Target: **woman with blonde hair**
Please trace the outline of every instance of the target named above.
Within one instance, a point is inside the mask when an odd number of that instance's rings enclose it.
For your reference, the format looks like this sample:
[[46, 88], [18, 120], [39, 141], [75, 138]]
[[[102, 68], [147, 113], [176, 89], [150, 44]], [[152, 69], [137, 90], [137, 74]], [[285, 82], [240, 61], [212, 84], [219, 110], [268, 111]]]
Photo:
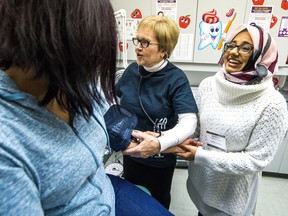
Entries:
[[180, 143], [193, 134], [196, 127], [197, 117], [196, 119], [197, 107], [188, 80], [184, 72], [169, 61], [168, 59], [171, 55], [177, 43], [179, 34], [179, 29], [175, 21], [164, 16], [149, 16], [142, 19], [137, 28], [136, 37], [132, 39], [135, 46], [135, 50], [137, 61], [129, 65], [116, 85], [117, 90], [117, 94], [120, 99], [120, 103], [134, 112], [138, 118], [138, 123], [135, 129], [141, 131], [152, 131], [142, 137], [142, 132], [134, 132], [132, 135], [143, 140], [139, 145], [124, 151], [124, 177], [132, 183], [141, 185], [146, 187], [157, 200], [167, 208], [169, 208], [171, 198], [170, 193], [172, 179], [176, 163], [176, 155], [172, 154], [159, 154], [167, 149]]

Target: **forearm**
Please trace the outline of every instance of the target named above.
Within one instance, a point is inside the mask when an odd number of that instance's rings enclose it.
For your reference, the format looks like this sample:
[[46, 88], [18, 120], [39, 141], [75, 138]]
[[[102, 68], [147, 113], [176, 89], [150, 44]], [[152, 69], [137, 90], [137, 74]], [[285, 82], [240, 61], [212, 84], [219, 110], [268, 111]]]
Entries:
[[181, 143], [186, 139], [193, 134], [197, 126], [197, 118], [195, 113], [188, 113], [184, 114], [179, 114], [179, 117], [178, 122], [175, 126], [175, 127], [169, 130], [162, 132], [162, 136], [158, 138], [159, 141], [161, 146], [160, 151], [164, 151], [168, 148], [177, 145]]

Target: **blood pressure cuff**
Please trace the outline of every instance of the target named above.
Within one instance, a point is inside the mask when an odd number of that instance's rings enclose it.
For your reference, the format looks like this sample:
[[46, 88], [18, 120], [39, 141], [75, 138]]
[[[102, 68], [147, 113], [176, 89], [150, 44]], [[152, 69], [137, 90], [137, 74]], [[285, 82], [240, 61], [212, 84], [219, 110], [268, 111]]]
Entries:
[[122, 106], [118, 105], [112, 105], [107, 111], [104, 116], [105, 121], [107, 130], [109, 136], [110, 144], [111, 148], [115, 151], [118, 151], [126, 149], [129, 145], [131, 141], [131, 135], [138, 122], [137, 116], [126, 108]]

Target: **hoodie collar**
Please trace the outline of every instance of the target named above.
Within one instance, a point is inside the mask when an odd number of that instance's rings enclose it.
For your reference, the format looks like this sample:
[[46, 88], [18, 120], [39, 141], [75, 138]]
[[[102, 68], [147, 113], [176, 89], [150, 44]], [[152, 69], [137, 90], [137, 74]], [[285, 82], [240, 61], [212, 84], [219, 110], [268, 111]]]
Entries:
[[[0, 70], [0, 98], [1, 98], [8, 101], [14, 101], [19, 103], [23, 103], [23, 105], [28, 106], [38, 106], [38, 101], [34, 95], [28, 94], [24, 92], [20, 91], [13, 79], [10, 78], [4, 71]], [[29, 99], [29, 101], [26, 100]]]

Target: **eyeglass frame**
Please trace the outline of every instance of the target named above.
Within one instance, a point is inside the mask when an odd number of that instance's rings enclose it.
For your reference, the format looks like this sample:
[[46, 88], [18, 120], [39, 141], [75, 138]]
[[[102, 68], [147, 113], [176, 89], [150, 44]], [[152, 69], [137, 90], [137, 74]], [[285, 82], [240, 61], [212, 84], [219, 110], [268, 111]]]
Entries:
[[[142, 48], [148, 48], [150, 44], [160, 44], [156, 42], [151, 42], [145, 39], [139, 40], [138, 38], [134, 37], [132, 39], [133, 44], [136, 46], [140, 45], [139, 44], [139, 42]], [[145, 42], [146, 43], [147, 41], [147, 46], [143, 46], [143, 42]]]
[[[248, 43], [240, 45], [238, 45], [231, 43], [225, 43], [224, 45], [224, 49], [225, 53], [227, 51], [231, 51], [235, 49], [236, 48], [237, 48], [237, 52], [240, 54], [247, 54], [251, 53], [251, 52], [254, 48], [254, 46], [252, 44]], [[244, 51], [244, 53], [242, 48], [245, 46], [249, 46], [251, 49], [247, 52]], [[229, 45], [234, 47], [232, 48], [233, 47], [227, 48], [227, 46], [230, 46]]]

